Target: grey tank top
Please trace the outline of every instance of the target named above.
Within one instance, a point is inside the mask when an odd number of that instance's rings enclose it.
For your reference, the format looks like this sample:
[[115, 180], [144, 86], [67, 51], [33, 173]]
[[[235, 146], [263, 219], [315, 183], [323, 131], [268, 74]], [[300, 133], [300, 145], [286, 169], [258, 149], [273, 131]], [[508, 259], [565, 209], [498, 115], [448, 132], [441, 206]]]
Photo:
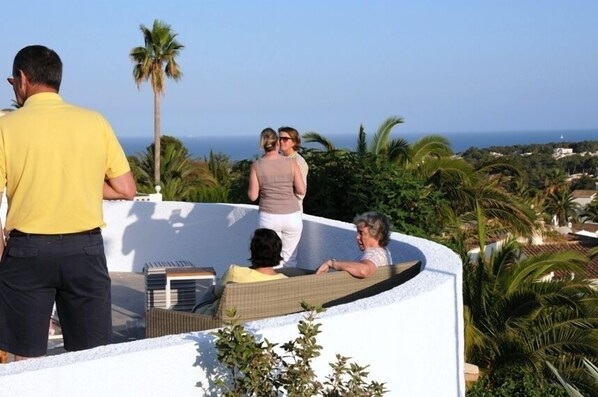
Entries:
[[292, 159], [283, 157], [275, 160], [258, 160], [256, 164], [256, 173], [259, 184], [259, 203], [260, 211], [273, 214], [287, 214], [300, 211], [300, 207], [297, 199], [294, 193]]

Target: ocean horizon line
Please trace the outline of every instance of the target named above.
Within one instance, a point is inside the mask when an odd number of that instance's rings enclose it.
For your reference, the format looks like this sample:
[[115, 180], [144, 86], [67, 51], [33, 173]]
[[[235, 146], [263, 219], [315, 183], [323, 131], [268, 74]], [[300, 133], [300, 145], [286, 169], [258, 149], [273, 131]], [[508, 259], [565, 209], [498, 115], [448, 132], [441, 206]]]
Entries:
[[[424, 132], [402, 131], [392, 135], [403, 136], [401, 135], [411, 136], [448, 135], [490, 134], [503, 133], [511, 134], [530, 133], [539, 133], [546, 134], [553, 132], [558, 136], [567, 132], [596, 132], [598, 135], [598, 126], [591, 128], [578, 128], [556, 129], [543, 129], [539, 130], [529, 129], [505, 130], [480, 130], [432, 132]], [[259, 133], [244, 133], [234, 132], [218, 133], [208, 132], [195, 135], [186, 135], [163, 133], [162, 135], [172, 136], [178, 139], [198, 138], [207, 137], [221, 137], [225, 136], [232, 137], [238, 137], [259, 136]], [[153, 141], [153, 130], [148, 136], [141, 134], [116, 134], [120, 138], [142, 138], [150, 137]], [[357, 138], [357, 132], [341, 132], [339, 133], [322, 133], [324, 137], [333, 136], [351, 136]], [[375, 134], [370, 132], [368, 136]], [[299, 133], [303, 134], [309, 131]]]
[[[505, 146], [558, 143], [558, 142], [567, 143], [598, 140], [598, 128], [596, 129], [563, 129], [536, 131], [506, 131], [458, 133], [453, 134], [445, 133], [432, 134], [404, 133], [393, 133], [390, 138], [405, 138], [410, 144], [425, 136], [438, 135], [447, 138], [454, 153], [460, 153], [472, 147], [483, 149], [494, 146]], [[210, 152], [227, 154], [232, 161], [254, 158], [261, 155], [258, 145], [259, 139], [259, 134], [210, 135], [194, 136], [181, 136], [165, 134], [179, 139], [188, 150], [192, 158], [201, 158], [208, 157]], [[135, 155], [145, 151], [147, 147], [153, 143], [153, 134], [146, 136], [117, 136], [127, 155]], [[349, 149], [356, 147], [357, 134], [328, 134], [326, 135], [338, 148]], [[308, 148], [320, 148], [318, 144], [302, 142], [302, 146]], [[368, 141], [372, 140], [373, 134], [368, 134]]]

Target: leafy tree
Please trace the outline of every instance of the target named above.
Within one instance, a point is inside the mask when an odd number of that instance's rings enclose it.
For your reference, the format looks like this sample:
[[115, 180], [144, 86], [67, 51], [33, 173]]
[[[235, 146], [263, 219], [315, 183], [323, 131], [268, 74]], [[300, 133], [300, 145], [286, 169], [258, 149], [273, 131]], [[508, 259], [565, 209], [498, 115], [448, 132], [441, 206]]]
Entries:
[[155, 19], [151, 30], [141, 23], [140, 28], [144, 38], [144, 47], [134, 47], [129, 54], [134, 64], [133, 75], [138, 88], [142, 82], [149, 80], [154, 94], [154, 144], [156, 148], [154, 162], [154, 181], [155, 185], [160, 185], [160, 152], [160, 97], [164, 94], [165, 82], [165, 77], [178, 81], [182, 78], [182, 73], [177, 62], [177, 58], [184, 46], [177, 41], [177, 34], [172, 31], [170, 25]]
[[595, 197], [589, 204], [588, 203], [582, 213], [583, 217], [586, 217], [587, 220], [593, 222], [598, 222], [598, 197]]
[[229, 183], [229, 197], [231, 202], [238, 203], [250, 204], [247, 194], [248, 190], [250, 169], [252, 162], [251, 160], [242, 160], [235, 163], [232, 168]]
[[578, 219], [579, 214], [581, 211], [581, 207], [574, 199], [571, 193], [569, 185], [564, 185], [552, 192], [545, 198], [544, 205], [544, 212], [550, 217], [556, 215], [560, 225], [566, 225], [569, 219]]
[[548, 382], [532, 373], [515, 368], [504, 370], [501, 374], [497, 374], [491, 378], [487, 376], [482, 376], [466, 393], [466, 397], [567, 397], [566, 392], [556, 385]]
[[577, 178], [573, 179], [571, 182], [571, 190], [594, 190], [596, 186], [598, 179], [594, 178], [588, 174], [584, 174]]
[[[490, 382], [495, 383], [508, 371], [520, 371], [531, 374], [539, 379], [546, 379], [546, 361], [555, 363], [570, 379], [581, 380], [580, 363], [582, 359], [598, 356], [598, 340], [595, 330], [598, 323], [598, 293], [584, 277], [584, 266], [588, 259], [574, 252], [562, 252], [525, 258], [521, 257], [518, 242], [510, 239], [488, 257], [480, 256], [476, 259], [464, 258], [463, 285], [463, 295], [465, 322], [465, 361], [478, 365], [487, 375]], [[559, 274], [575, 274], [575, 279], [567, 278], [543, 282], [541, 278], [552, 272]]]
[[[163, 162], [161, 162], [162, 188], [161, 192], [165, 200], [196, 201], [200, 198], [209, 199], [222, 199], [222, 202], [226, 202], [226, 195], [210, 172], [206, 163], [196, 161], [191, 159], [187, 149], [179, 139], [168, 136], [161, 136], [161, 146]], [[130, 158], [131, 166], [139, 191], [146, 193], [154, 192], [151, 176], [154, 170], [155, 146], [152, 144], [147, 147], [146, 151]]]
[[213, 177], [217, 180], [219, 184], [223, 185], [227, 185], [230, 177], [231, 169], [231, 161], [229, 156], [223, 153], [214, 153], [211, 149], [209, 155], [208, 159], [204, 158], [204, 162], [206, 162], [211, 173]]
[[[299, 336], [295, 339], [279, 346], [266, 340], [259, 341], [239, 324], [233, 324], [215, 332], [217, 357], [227, 371], [220, 371], [216, 379], [216, 384], [219, 389], [220, 395], [232, 397], [241, 396], [278, 396], [305, 397], [320, 396], [324, 397], [355, 396], [372, 397], [384, 395], [387, 391], [384, 384], [375, 381], [367, 382], [367, 366], [361, 366], [355, 363], [350, 363], [348, 358], [336, 354], [337, 362], [329, 364], [334, 372], [326, 376], [324, 383], [320, 381], [312, 367], [311, 361], [320, 355], [322, 347], [317, 344], [316, 338], [320, 332], [320, 324], [315, 323], [317, 316], [324, 309], [302, 303], [303, 308], [308, 311], [305, 320], [300, 321], [298, 325]], [[235, 317], [234, 310], [228, 313], [230, 317]]]
[[[368, 147], [366, 137], [367, 136], [363, 125], [359, 127], [355, 152], [362, 154], [367, 152], [377, 154], [383, 154], [387, 155], [392, 151], [394, 155], [398, 155], [402, 149], [407, 147], [407, 142], [404, 140], [389, 140], [390, 133], [393, 127], [404, 122], [403, 117], [391, 116], [382, 123]], [[321, 144], [325, 150], [329, 152], [338, 150], [336, 146], [326, 137], [314, 131], [310, 131], [302, 135], [305, 142]]]
[[[546, 363], [557, 378], [559, 382], [570, 397], [584, 397], [578, 389], [570, 383], [566, 381], [555, 367], [551, 363], [547, 362]], [[583, 363], [587, 370], [588, 378], [588, 383], [594, 391], [598, 391], [598, 368], [590, 361], [584, 358]]]
[[[453, 155], [447, 138], [437, 135], [432, 135], [424, 137], [415, 142], [411, 146], [404, 138], [397, 138], [391, 139], [390, 134], [395, 126], [404, 122], [403, 117], [391, 116], [382, 123], [373, 137], [369, 145], [367, 144], [366, 133], [363, 125], [360, 125], [355, 152], [360, 154], [371, 153], [386, 159], [390, 162], [403, 166], [405, 168], [416, 168], [421, 165], [430, 158], [440, 158]], [[327, 152], [338, 151], [337, 147], [326, 137], [316, 132], [308, 132], [303, 135], [304, 142], [321, 144]]]
[[[479, 165], [478, 169], [472, 170], [465, 167], [456, 168], [434, 183], [435, 188], [442, 192], [447, 204], [439, 214], [442, 218], [445, 229], [443, 234], [447, 242], [465, 252], [472, 246], [479, 246], [483, 256], [487, 239], [499, 239], [509, 234], [516, 236], [529, 236], [535, 229], [537, 215], [525, 197], [516, 196], [507, 190], [507, 186], [514, 180], [519, 180], [520, 171], [516, 168], [499, 159]], [[511, 175], [506, 178], [505, 173]]]
[[420, 236], [429, 236], [439, 233], [440, 226], [436, 211], [442, 201], [439, 194], [430, 190], [419, 180], [410, 174], [370, 153], [363, 154], [342, 152], [329, 152], [309, 151], [304, 155], [310, 166], [308, 177], [309, 192], [304, 201], [304, 212], [311, 214], [349, 222], [358, 214], [375, 208], [391, 218], [395, 230], [408, 234]]

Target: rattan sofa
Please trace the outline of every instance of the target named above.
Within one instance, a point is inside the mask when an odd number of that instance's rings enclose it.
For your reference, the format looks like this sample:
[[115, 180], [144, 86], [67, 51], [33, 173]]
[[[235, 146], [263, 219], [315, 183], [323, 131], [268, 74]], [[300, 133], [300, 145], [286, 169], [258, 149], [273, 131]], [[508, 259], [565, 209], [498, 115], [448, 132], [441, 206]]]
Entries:
[[332, 272], [321, 275], [311, 274], [264, 282], [238, 284], [232, 283], [225, 286], [215, 315], [197, 314], [151, 307], [146, 313], [146, 338], [219, 328], [225, 325], [226, 311], [230, 308], [236, 308], [239, 323], [294, 313], [302, 311], [301, 302], [329, 307], [372, 296], [395, 287], [415, 277], [420, 271], [421, 263], [417, 260], [388, 266], [379, 267], [374, 274], [364, 279], [358, 279], [345, 272]]

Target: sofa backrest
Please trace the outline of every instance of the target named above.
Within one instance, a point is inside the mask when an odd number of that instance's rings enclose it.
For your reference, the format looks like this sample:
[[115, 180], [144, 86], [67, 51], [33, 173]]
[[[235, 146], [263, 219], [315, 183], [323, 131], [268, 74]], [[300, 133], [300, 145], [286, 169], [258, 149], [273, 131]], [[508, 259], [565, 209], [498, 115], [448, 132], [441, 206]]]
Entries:
[[238, 320], [240, 323], [266, 318], [284, 315], [303, 311], [300, 303], [305, 302], [311, 305], [321, 305], [325, 308], [372, 296], [395, 287], [416, 276], [421, 270], [419, 261], [411, 261], [394, 265], [379, 267], [373, 275], [363, 279], [356, 278], [345, 272], [334, 272], [318, 275], [313, 274], [270, 281], [251, 283], [228, 283], [224, 288], [217, 311], [216, 316], [221, 321], [227, 318], [226, 313], [228, 309], [235, 308]]

